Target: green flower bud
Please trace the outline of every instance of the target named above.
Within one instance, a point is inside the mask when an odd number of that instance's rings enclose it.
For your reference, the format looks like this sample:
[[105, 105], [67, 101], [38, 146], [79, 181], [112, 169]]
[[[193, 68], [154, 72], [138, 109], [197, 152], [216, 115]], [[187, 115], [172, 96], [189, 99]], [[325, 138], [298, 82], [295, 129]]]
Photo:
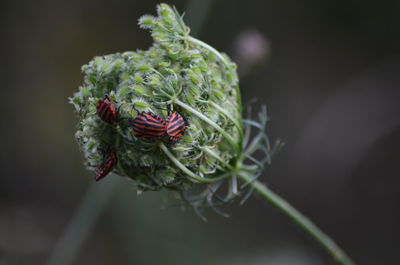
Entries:
[[[175, 190], [181, 193], [183, 199], [197, 209], [207, 206], [214, 208], [219, 204], [229, 202], [243, 192], [236, 178], [241, 174], [251, 175], [256, 179], [260, 174], [265, 162], [269, 159], [271, 151], [263, 129], [267, 120], [265, 110], [260, 114], [258, 122], [242, 119], [242, 108], [236, 66], [226, 55], [222, 55], [210, 46], [190, 36], [190, 31], [176, 10], [165, 4], [160, 4], [157, 9], [158, 17], [144, 16], [138, 21], [141, 28], [150, 29], [154, 44], [147, 51], [126, 52], [97, 57], [81, 68], [85, 75], [84, 83], [69, 101], [74, 105], [79, 117], [76, 139], [84, 155], [87, 167], [93, 170], [105, 158], [101, 151], [115, 148], [119, 162], [111, 169], [114, 174], [130, 178], [136, 182], [139, 191], [158, 190], [165, 188]], [[153, 113], [166, 120], [169, 110], [177, 112], [186, 120], [186, 129], [183, 137], [172, 143], [165, 137], [154, 141], [136, 137], [128, 123], [128, 119], [133, 119], [143, 111]], [[96, 112], [96, 103], [107, 95], [118, 110], [118, 121], [114, 124], [109, 124], [103, 121]], [[253, 157], [255, 152], [260, 152], [259, 160]], [[251, 133], [251, 128], [255, 128], [259, 134]], [[228, 192], [223, 196], [219, 195], [220, 191]]]

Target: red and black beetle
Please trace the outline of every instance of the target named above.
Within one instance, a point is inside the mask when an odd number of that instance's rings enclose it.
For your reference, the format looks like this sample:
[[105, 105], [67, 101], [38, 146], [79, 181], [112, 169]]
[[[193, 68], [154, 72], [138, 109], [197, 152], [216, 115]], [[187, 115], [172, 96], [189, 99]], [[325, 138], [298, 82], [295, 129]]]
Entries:
[[182, 116], [177, 112], [174, 112], [168, 116], [166, 120], [166, 133], [169, 137], [170, 142], [175, 142], [180, 139], [183, 135], [186, 128], [186, 125], [184, 120]]
[[102, 162], [100, 165], [96, 166], [94, 179], [97, 181], [98, 181], [107, 175], [109, 175], [108, 174], [118, 162], [117, 153], [115, 148], [111, 148], [113, 149], [109, 149], [105, 154]]
[[133, 119], [128, 119], [129, 126], [133, 128], [134, 135], [140, 138], [144, 138], [152, 140], [156, 140], [160, 138], [165, 134], [166, 128], [166, 124], [164, 120], [159, 116], [153, 113], [149, 112], [143, 112]]
[[100, 118], [105, 122], [111, 124], [115, 124], [118, 120], [118, 112], [116, 109], [115, 105], [111, 102], [110, 98], [106, 95], [104, 99], [99, 99], [96, 105], [97, 112]]

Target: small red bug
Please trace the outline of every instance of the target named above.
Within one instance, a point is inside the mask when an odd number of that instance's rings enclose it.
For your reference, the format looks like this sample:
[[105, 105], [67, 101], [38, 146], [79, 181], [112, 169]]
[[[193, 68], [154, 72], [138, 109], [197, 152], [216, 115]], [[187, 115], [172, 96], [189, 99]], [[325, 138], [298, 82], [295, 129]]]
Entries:
[[111, 124], [115, 124], [118, 120], [118, 112], [115, 107], [115, 105], [111, 102], [110, 98], [106, 95], [104, 99], [99, 99], [96, 105], [97, 112], [100, 118], [105, 122]]
[[186, 128], [186, 125], [184, 120], [182, 116], [177, 112], [174, 112], [168, 116], [166, 120], [166, 133], [169, 137], [170, 142], [175, 142], [180, 139], [183, 135]]
[[152, 140], [156, 140], [162, 137], [165, 133], [165, 121], [159, 116], [153, 113], [149, 112], [143, 112], [133, 119], [129, 119], [129, 126], [133, 128], [134, 135], [140, 138], [144, 138]]
[[102, 162], [100, 165], [96, 166], [95, 173], [95, 180], [98, 181], [107, 175], [113, 168], [117, 163], [118, 162], [117, 153], [115, 148], [114, 148], [112, 149], [111, 149], [106, 153]]

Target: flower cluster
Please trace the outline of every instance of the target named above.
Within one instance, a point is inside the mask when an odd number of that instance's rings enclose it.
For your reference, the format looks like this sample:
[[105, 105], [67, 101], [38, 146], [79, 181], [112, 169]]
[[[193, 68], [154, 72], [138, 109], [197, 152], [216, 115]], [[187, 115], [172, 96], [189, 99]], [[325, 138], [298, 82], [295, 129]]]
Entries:
[[[114, 174], [128, 177], [136, 181], [138, 190], [143, 191], [166, 188], [180, 191], [183, 198], [193, 206], [200, 207], [207, 205], [214, 207], [216, 198], [219, 202], [228, 202], [241, 193], [237, 181], [241, 174], [249, 174], [257, 178], [271, 153], [268, 141], [264, 133], [266, 113], [262, 112], [257, 122], [242, 119], [242, 106], [235, 64], [225, 55], [220, 53], [207, 44], [190, 36], [190, 30], [176, 10], [165, 4], [160, 4], [157, 9], [158, 17], [146, 15], [139, 19], [139, 25], [143, 28], [149, 29], [154, 40], [152, 47], [144, 51], [131, 51], [96, 57], [81, 68], [85, 75], [83, 84], [70, 100], [78, 113], [79, 121], [76, 138], [85, 157], [86, 165], [92, 169], [104, 161], [104, 150], [112, 149], [117, 151], [118, 163], [111, 169]], [[186, 129], [184, 135], [177, 142], [172, 142], [165, 138], [154, 140], [144, 139], [134, 135], [128, 121], [145, 112], [151, 112], [165, 120], [171, 111], [179, 113], [185, 120]], [[118, 111], [118, 119], [115, 124], [104, 122], [96, 111], [96, 104], [107, 95]], [[228, 183], [227, 195], [223, 198], [217, 193], [224, 183]], [[252, 154], [261, 150], [261, 158], [257, 161]], [[259, 132], [255, 137], [250, 131], [251, 126]], [[192, 194], [200, 186], [204, 188], [200, 193]]]

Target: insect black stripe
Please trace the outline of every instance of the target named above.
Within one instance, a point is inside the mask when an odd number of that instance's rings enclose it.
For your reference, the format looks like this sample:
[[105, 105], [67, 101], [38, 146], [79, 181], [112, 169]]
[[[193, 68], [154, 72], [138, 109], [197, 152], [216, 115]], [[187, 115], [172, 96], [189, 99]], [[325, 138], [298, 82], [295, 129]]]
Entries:
[[145, 133], [143, 134], [148, 133], [163, 134], [166, 132], [164, 131], [153, 130], [146, 128], [135, 128], [134, 126], [134, 130], [137, 131]]
[[181, 132], [183, 133], [184, 129], [184, 127], [179, 127], [177, 128], [173, 129], [175, 130], [168, 131], [168, 134], [172, 135], [170, 134], [175, 134]]
[[138, 125], [145, 126], [151, 128], [155, 128], [162, 129], [166, 127], [162, 125], [154, 125], [146, 123], [143, 123], [136, 121], [131, 122], [133, 123], [133, 126]]

